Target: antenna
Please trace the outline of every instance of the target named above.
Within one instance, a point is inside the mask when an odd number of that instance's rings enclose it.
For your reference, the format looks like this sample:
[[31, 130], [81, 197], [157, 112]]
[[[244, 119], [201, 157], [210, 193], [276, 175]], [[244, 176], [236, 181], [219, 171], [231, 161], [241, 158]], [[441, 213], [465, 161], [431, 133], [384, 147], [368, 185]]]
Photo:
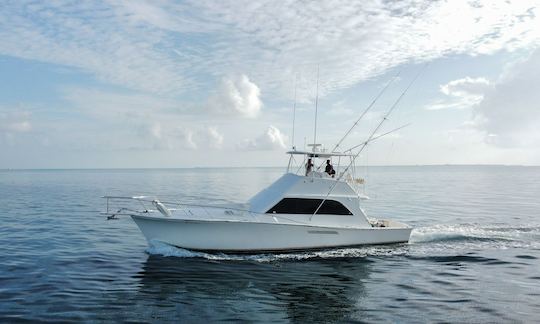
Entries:
[[295, 144], [295, 116], [296, 108], [297, 90], [297, 82], [298, 74], [296, 74], [295, 79], [294, 97], [293, 112], [292, 131], [292, 149], [294, 150], [296, 149]]
[[317, 141], [316, 143], [317, 127], [317, 122], [318, 104], [318, 98], [319, 80], [319, 66], [318, 64], [317, 73], [317, 81], [316, 92], [315, 111], [314, 130], [314, 134], [313, 149], [315, 152]]

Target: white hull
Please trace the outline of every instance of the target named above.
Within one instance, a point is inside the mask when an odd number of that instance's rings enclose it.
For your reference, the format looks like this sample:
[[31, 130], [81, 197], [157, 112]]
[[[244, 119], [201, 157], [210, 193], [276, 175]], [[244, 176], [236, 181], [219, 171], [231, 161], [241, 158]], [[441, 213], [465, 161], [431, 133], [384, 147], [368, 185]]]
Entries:
[[285, 251], [319, 249], [374, 244], [384, 244], [408, 242], [412, 228], [400, 223], [392, 221], [388, 222], [389, 227], [351, 228], [329, 227], [289, 224], [254, 222], [179, 219], [150, 216], [131, 215], [132, 217], [148, 241], [156, 240], [175, 246], [192, 250], [235, 252]]

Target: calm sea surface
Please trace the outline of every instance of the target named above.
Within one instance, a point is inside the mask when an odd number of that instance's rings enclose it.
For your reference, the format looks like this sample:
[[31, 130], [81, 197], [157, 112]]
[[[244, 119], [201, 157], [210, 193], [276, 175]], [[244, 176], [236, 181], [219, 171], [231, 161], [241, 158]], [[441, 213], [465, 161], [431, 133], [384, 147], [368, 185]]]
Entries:
[[372, 199], [364, 203], [369, 216], [391, 218], [409, 223], [415, 227], [409, 244], [381, 246], [305, 253], [240, 256], [196, 253], [164, 245], [149, 246], [131, 219], [107, 220], [98, 214], [104, 207], [103, 194], [154, 194], [160, 197], [205, 203], [242, 202], [280, 176], [282, 169], [74, 170], [42, 171], [0, 171], [0, 322], [29, 321], [153, 322], [252, 321], [303, 322], [339, 322], [350, 321], [373, 322], [540, 322], [540, 167], [441, 167], [373, 167], [368, 170], [366, 192]]

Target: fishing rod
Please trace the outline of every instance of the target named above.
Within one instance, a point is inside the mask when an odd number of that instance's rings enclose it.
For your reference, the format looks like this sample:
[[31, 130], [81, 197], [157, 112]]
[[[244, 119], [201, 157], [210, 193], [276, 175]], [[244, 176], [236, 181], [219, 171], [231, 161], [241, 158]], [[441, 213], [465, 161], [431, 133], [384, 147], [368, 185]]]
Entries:
[[357, 148], [362, 145], [370, 143], [384, 136], [388, 135], [406, 127], [411, 125], [411, 123], [408, 123], [385, 133], [378, 135], [372, 138], [371, 140], [363, 142], [344, 151], [343, 152], [343, 153], [350, 152], [356, 148]]
[[365, 109], [360, 116], [344, 135], [337, 143], [331, 151], [331, 152], [335, 152], [335, 151], [342, 143], [356, 126], [357, 126], [360, 121], [369, 111], [388, 88], [399, 76], [401, 72], [402, 71], [398, 71], [395, 76], [391, 78], [381, 90], [372, 101]]
[[[372, 138], [368, 141], [363, 142], [346, 150], [343, 151], [343, 153], [351, 152], [354, 149], [362, 145], [371, 143], [372, 142], [380, 138], [395, 132], [404, 128], [411, 125], [411, 123], [408, 123], [392, 130], [376, 136]], [[319, 170], [322, 165], [321, 163], [321, 166], [318, 167]]]
[[[354, 149], [362, 145], [370, 143], [380, 138], [395, 132], [408, 126], [412, 124], [410, 123], [408, 123], [392, 130], [374, 137], [368, 141], [363, 142], [347, 150], [343, 151], [343, 153], [351, 152]], [[321, 169], [319, 168], [323, 165], [321, 164], [317, 169]]]
[[395, 109], [401, 100], [425, 69], [428, 66], [425, 64], [422, 69], [418, 72], [405, 89], [393, 104], [387, 112], [381, 121], [373, 131], [368, 138], [362, 145], [358, 151], [352, 158], [350, 163], [345, 169], [338, 177], [328, 192], [325, 197], [318, 206], [314, 213], [310, 216], [310, 220], [319, 210], [337, 185], [338, 182], [354, 163], [356, 159], [364, 149], [370, 141], [374, 138], [376, 133], [388, 119], [390, 115]]
[[[359, 117], [336, 144], [330, 152], [335, 152], [336, 150], [349, 135], [362, 119], [371, 109], [374, 105], [385, 92], [394, 81], [397, 80], [402, 70], [400, 70], [390, 79], [374, 98], [368, 106], [364, 110]], [[324, 163], [325, 162], [321, 162], [321, 163], [317, 169], [321, 168]]]

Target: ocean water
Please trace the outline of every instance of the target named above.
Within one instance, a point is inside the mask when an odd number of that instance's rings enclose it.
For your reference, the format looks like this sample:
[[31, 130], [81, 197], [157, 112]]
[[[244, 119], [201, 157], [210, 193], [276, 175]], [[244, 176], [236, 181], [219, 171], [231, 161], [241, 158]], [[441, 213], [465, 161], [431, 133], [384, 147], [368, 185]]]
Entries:
[[363, 206], [371, 217], [385, 217], [405, 222], [415, 227], [409, 244], [403, 244], [284, 254], [234, 255], [197, 253], [157, 243], [148, 244], [131, 219], [107, 220], [99, 214], [105, 202], [100, 196], [107, 194], [124, 195], [148, 194], [200, 203], [242, 202], [280, 176], [284, 170], [277, 168], [143, 170], [68, 170], [0, 171], [0, 322], [30, 321], [153, 322], [251, 321], [300, 322], [540, 322], [540, 167], [468, 166], [414, 167], [372, 167], [365, 171], [367, 195], [372, 198]]

